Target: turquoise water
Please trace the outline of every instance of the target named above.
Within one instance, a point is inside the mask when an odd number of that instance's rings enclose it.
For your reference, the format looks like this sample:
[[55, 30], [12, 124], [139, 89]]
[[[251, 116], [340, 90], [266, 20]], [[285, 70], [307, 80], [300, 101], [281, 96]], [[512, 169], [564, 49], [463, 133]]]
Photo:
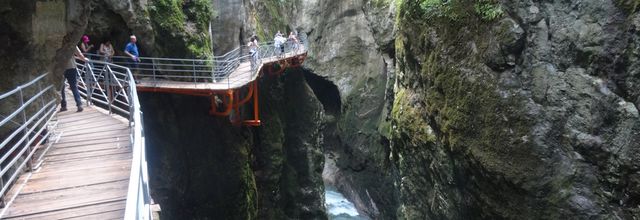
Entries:
[[359, 215], [353, 203], [347, 200], [344, 195], [339, 192], [334, 188], [326, 185], [325, 190], [325, 203], [327, 208], [328, 216], [330, 220], [366, 220], [367, 218]]

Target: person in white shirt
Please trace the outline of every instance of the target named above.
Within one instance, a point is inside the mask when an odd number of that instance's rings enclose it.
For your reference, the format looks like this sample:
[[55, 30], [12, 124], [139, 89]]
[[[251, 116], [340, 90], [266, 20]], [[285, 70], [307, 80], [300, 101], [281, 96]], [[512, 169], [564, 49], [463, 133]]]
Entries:
[[[285, 48], [285, 44], [287, 40], [287, 38], [284, 38], [281, 33], [280, 35], [276, 34], [276, 37], [274, 39], [274, 45], [276, 48], [277, 49], [279, 48], [280, 50], [280, 54], [278, 55], [284, 55]], [[278, 33], [280, 33], [279, 31]]]
[[108, 39], [103, 43], [101, 44], [99, 49], [99, 53], [104, 56], [104, 61], [107, 62], [111, 62], [115, 52], [112, 44], [111, 43], [110, 39]]

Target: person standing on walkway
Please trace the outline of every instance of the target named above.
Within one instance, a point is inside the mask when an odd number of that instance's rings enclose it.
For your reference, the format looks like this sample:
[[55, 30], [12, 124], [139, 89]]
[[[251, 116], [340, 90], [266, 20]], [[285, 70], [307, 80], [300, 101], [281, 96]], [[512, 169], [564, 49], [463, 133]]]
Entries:
[[133, 70], [137, 70], [138, 69], [138, 65], [140, 61], [138, 48], [136, 44], [137, 40], [136, 36], [131, 34], [130, 38], [130, 42], [126, 45], [124, 52], [124, 53], [130, 57], [129, 67]]
[[255, 69], [258, 55], [258, 42], [257, 35], [256, 37], [255, 35], [251, 37], [247, 46], [249, 47], [251, 58], [251, 66], [252, 70]]
[[[83, 112], [82, 104], [79, 93], [77, 85], [77, 79], [78, 73], [76, 68], [75, 59], [79, 59], [83, 61], [89, 61], [82, 53], [76, 45], [74, 53], [68, 61], [65, 69], [64, 76], [68, 83], [73, 95], [77, 108], [77, 112]], [[61, 92], [61, 107], [60, 111], [67, 111], [67, 105], [64, 88], [65, 90], [65, 86], [63, 81]]]
[[255, 36], [254, 36], [249, 39], [249, 42], [247, 46], [248, 46], [250, 54], [253, 56], [257, 51], [258, 47], [257, 37]]
[[104, 56], [104, 61], [107, 62], [112, 62], [112, 58], [114, 54], [115, 50], [114, 52], [113, 46], [111, 43], [110, 39], [106, 39], [105, 42], [100, 45], [99, 53]]
[[83, 35], [85, 36], [82, 36], [82, 41], [80, 47], [82, 53], [89, 53], [90, 51], [94, 46], [92, 43], [91, 45], [89, 44], [90, 40], [89, 37], [87, 35]]
[[288, 40], [291, 41], [293, 50], [297, 50], [298, 48], [299, 42], [295, 33], [293, 31], [289, 33]]
[[279, 55], [282, 56], [284, 55], [285, 49], [285, 44], [287, 40], [286, 37], [285, 39], [279, 31], [276, 35], [274, 39], [274, 43], [275, 49], [280, 51]]

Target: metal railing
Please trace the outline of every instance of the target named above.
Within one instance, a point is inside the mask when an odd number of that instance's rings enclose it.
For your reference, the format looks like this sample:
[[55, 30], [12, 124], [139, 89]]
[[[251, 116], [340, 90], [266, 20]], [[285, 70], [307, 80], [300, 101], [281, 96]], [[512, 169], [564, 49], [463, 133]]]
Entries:
[[78, 87], [81, 93], [86, 99], [88, 105], [95, 105], [106, 109], [110, 113], [114, 113], [128, 117], [131, 130], [132, 161], [130, 177], [126, 203], [125, 215], [125, 219], [151, 219], [151, 198], [148, 184], [149, 180], [148, 176], [145, 146], [145, 139], [143, 127], [143, 119], [134, 79], [130, 69], [126, 67], [110, 63], [99, 61], [76, 61], [79, 78]]
[[48, 139], [51, 133], [47, 128], [54, 115], [57, 106], [56, 100], [52, 94], [44, 95], [53, 91], [53, 86], [50, 85], [43, 88], [46, 73], [37, 77], [31, 81], [16, 88], [4, 94], [0, 95], [0, 103], [6, 107], [12, 98], [16, 103], [15, 110], [5, 116], [0, 116], [0, 131], [2, 134], [0, 145], [0, 196], [4, 197], [8, 190], [16, 179], [22, 172], [26, 165], [29, 170], [34, 169], [32, 158], [36, 151], [38, 146]]
[[[205, 60], [140, 57], [141, 62], [136, 66], [127, 61], [129, 57], [116, 57], [110, 62], [93, 60], [76, 62], [79, 78], [78, 87], [82, 96], [86, 98], [88, 105], [97, 105], [111, 112], [128, 117], [131, 129], [131, 145], [133, 149], [133, 155], [129, 185], [126, 202], [125, 219], [151, 219], [151, 199], [148, 182], [148, 175], [145, 148], [145, 140], [142, 121], [143, 119], [132, 70], [137, 71], [136, 77], [147, 77], [155, 81], [163, 79], [183, 81], [218, 83], [225, 83], [229, 85], [235, 82], [228, 78], [234, 71], [241, 71], [240, 75], [252, 78], [257, 76], [260, 65], [267, 59], [276, 59], [306, 53], [306, 46], [302, 44], [285, 44], [284, 51], [274, 47], [273, 44], [263, 44], [259, 46], [257, 53], [249, 54], [248, 48], [244, 46], [235, 49], [224, 55]], [[244, 61], [251, 63], [250, 69], [239, 69]], [[104, 57], [96, 57], [102, 60]], [[98, 55], [89, 56], [94, 58]]]
[[[240, 81], [252, 81], [258, 73], [258, 69], [264, 60], [275, 60], [302, 54], [306, 52], [307, 45], [306, 36], [302, 36], [300, 41], [296, 43], [291, 41], [287, 41], [282, 49], [275, 47], [273, 42], [260, 44], [256, 53], [252, 54], [247, 46], [241, 46], [223, 55], [214, 57], [207, 59], [187, 59], [171, 58], [139, 57], [140, 62], [134, 62], [130, 57], [124, 56], [113, 56], [109, 62], [121, 66], [126, 66], [132, 71], [137, 79], [154, 82], [165, 81], [171, 81], [192, 82], [195, 86], [199, 83], [210, 83], [225, 84], [229, 88]], [[86, 54], [90, 59], [106, 61], [105, 56], [94, 54]], [[242, 66], [241, 63], [249, 63], [252, 65]], [[234, 78], [229, 77], [234, 73]]]

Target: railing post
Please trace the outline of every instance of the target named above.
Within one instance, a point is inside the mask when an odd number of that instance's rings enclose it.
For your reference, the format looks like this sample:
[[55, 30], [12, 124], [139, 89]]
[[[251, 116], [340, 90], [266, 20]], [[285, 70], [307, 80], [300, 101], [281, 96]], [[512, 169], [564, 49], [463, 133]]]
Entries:
[[[152, 59], [151, 60], [153, 71], [153, 75], [152, 77], [154, 83], [156, 80], [156, 63], [155, 63], [156, 61]], [[130, 73], [130, 70], [129, 71]], [[132, 77], [132, 74], [131, 75]]]
[[211, 59], [211, 61], [210, 65], [207, 66], [211, 66], [211, 82], [216, 82], [215, 71], [216, 67], [216, 63], [215, 59]]
[[[22, 122], [25, 127], [22, 133], [23, 133], [23, 137], [27, 138], [28, 139], [24, 142], [25, 148], [27, 148], [26, 156], [27, 155], [29, 155], [32, 149], [30, 148], [29, 143], [29, 133], [26, 131], [28, 130], [26, 114], [26, 109], [22, 109]], [[24, 106], [24, 97], [23, 90], [24, 89], [20, 88], [19, 93], [20, 106]], [[32, 159], [24, 157], [27, 161], [27, 167], [29, 171], [32, 171], [33, 167], [33, 165], [31, 160]]]
[[[5, 206], [4, 195], [0, 195], [0, 208], [4, 208]], [[2, 177], [4, 176], [0, 176], [0, 189], [4, 188], [4, 179]], [[2, 170], [2, 166], [0, 166], [0, 170]]]
[[108, 107], [109, 114], [112, 114], [112, 109], [111, 105], [112, 103], [111, 98], [112, 100], [111, 81], [111, 75], [112, 71], [111, 68], [108, 68], [107, 70], [107, 74], [105, 74], [105, 86], [107, 90], [107, 95], [106, 99]]
[[[134, 109], [138, 106], [135, 106], [135, 102], [136, 103], [133, 96], [133, 92], [135, 88], [136, 85], [131, 72], [127, 67], [126, 71], [130, 79], [129, 79], [127, 83], [129, 84], [128, 88], [129, 88], [127, 92], [128, 92], [129, 102], [129, 127], [131, 127], [134, 122]], [[137, 95], [135, 98], [137, 99]], [[133, 81], [133, 85], [132, 83]]]
[[85, 98], [87, 98], [86, 103], [87, 101], [87, 106], [91, 105], [92, 96], [93, 92], [93, 87], [95, 82], [91, 79], [95, 79], [95, 75], [92, 68], [89, 65], [87, 61], [87, 66], [89, 71], [85, 71], [85, 82], [84, 80], [87, 97]]
[[195, 60], [192, 60], [193, 73], [194, 77], [194, 83], [197, 83], [196, 73]]
[[[38, 83], [38, 91], [42, 91], [42, 83]], [[40, 102], [42, 107], [44, 108], [45, 104], [45, 103], [44, 99], [39, 99], [42, 101]]]

